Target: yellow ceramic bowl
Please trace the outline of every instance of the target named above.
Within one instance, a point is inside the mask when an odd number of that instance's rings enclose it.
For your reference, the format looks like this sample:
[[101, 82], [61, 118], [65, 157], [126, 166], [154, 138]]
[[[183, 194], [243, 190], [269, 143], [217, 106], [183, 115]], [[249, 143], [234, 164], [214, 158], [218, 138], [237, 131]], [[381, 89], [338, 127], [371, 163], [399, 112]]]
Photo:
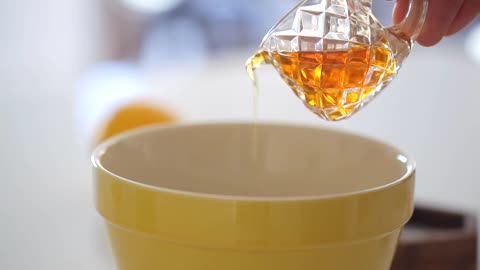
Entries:
[[93, 156], [96, 175], [96, 206], [106, 223], [119, 270], [155, 270], [160, 269], [183, 270], [310, 270], [389, 270], [401, 229], [412, 215], [414, 190], [414, 164], [412, 160], [393, 147], [374, 140], [351, 134], [311, 127], [277, 124], [266, 124], [220, 123], [216, 124], [185, 124], [149, 127], [125, 133], [109, 140], [98, 147]]

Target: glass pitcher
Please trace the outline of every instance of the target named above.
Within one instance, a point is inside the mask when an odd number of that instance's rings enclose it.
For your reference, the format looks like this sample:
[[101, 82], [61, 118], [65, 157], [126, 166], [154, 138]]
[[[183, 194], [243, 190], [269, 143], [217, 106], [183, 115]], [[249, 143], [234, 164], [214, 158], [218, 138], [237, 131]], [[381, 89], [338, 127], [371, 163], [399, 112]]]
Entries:
[[348, 118], [368, 103], [389, 84], [398, 73], [404, 59], [408, 56], [425, 20], [427, 9], [427, 0], [410, 0], [409, 9], [405, 19], [399, 24], [386, 28], [372, 15], [372, 0], [303, 0], [275, 25], [265, 36], [257, 53], [247, 61], [247, 70], [256, 87], [255, 68], [263, 64], [272, 64], [283, 79], [303, 102], [308, 109], [325, 120], [336, 121]]

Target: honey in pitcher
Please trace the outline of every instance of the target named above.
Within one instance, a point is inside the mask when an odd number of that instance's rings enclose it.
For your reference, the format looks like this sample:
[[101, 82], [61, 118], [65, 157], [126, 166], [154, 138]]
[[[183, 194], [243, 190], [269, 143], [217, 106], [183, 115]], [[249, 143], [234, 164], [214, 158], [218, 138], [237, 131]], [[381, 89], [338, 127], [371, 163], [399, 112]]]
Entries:
[[354, 46], [347, 50], [316, 52], [303, 51], [297, 52], [274, 52], [260, 51], [247, 62], [247, 72], [254, 83], [255, 91], [258, 91], [254, 69], [258, 66], [265, 63], [272, 63], [279, 72], [282, 77], [309, 109], [323, 118], [334, 121], [344, 119], [365, 104], [392, 79], [398, 68], [392, 53], [389, 49], [379, 46]]

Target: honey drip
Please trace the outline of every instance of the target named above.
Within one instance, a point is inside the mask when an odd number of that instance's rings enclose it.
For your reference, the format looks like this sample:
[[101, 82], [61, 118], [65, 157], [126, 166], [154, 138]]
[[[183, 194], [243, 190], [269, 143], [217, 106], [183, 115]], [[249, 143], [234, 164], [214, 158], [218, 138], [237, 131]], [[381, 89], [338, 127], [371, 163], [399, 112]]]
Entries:
[[246, 67], [247, 73], [253, 84], [253, 95], [254, 117], [254, 122], [258, 121], [257, 120], [258, 114], [258, 96], [259, 92], [258, 85], [258, 81], [255, 70], [258, 66], [268, 63], [268, 56], [266, 52], [262, 51], [260, 51], [249, 59], [246, 64]]
[[258, 150], [257, 146], [258, 142], [257, 128], [258, 114], [259, 92], [258, 85], [258, 81], [255, 70], [259, 66], [268, 63], [268, 55], [264, 52], [259, 52], [253, 56], [247, 61], [246, 66], [247, 73], [253, 84], [253, 112], [254, 118], [252, 132], [253, 149], [252, 150], [252, 159], [256, 165], [256, 163], [258, 156]]

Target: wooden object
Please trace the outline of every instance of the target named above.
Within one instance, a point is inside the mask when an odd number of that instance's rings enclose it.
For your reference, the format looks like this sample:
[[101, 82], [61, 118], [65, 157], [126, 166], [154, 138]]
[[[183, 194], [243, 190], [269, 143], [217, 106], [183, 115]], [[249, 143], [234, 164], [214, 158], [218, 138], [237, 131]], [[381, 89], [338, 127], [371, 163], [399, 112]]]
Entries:
[[477, 232], [476, 217], [465, 213], [458, 213], [425, 207], [419, 206], [415, 209], [413, 217], [404, 229], [391, 270], [476, 270], [477, 240]]

